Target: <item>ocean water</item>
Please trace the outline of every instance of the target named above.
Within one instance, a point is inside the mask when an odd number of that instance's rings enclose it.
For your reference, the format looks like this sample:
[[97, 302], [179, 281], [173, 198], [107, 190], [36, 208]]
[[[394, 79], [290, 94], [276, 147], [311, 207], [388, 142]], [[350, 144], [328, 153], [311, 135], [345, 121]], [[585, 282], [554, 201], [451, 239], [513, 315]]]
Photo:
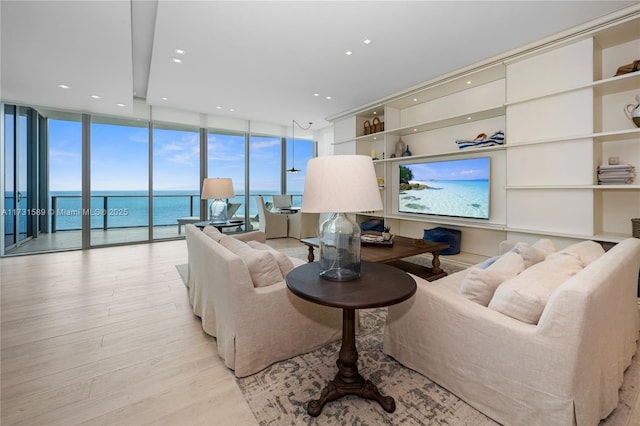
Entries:
[[[76, 230], [81, 229], [82, 215], [91, 215], [91, 228], [102, 228], [106, 217], [107, 227], [124, 227], [147, 226], [149, 213], [147, 196], [143, 193], [132, 191], [106, 191], [92, 194], [91, 210], [83, 212], [81, 206], [81, 193], [76, 191], [51, 191], [51, 197], [56, 199], [55, 208], [52, 201], [51, 210], [56, 211], [55, 220], [56, 230]], [[188, 216], [200, 216], [200, 201], [199, 192], [156, 191], [153, 200], [153, 226], [172, 225], [177, 225], [177, 218]], [[249, 196], [249, 213], [251, 217], [257, 215], [257, 207], [255, 201], [255, 195], [265, 195], [267, 200], [269, 195], [280, 194], [274, 191], [257, 191]], [[242, 204], [234, 215], [243, 217], [246, 207], [244, 194], [238, 194], [228, 202], [238, 202]], [[300, 194], [294, 194], [293, 199], [294, 206], [300, 206], [301, 200]]]
[[429, 189], [402, 191], [399, 195], [399, 211], [403, 212], [476, 218], [489, 218], [489, 199], [490, 189], [489, 180], [435, 180], [426, 182], [412, 181], [412, 183], [419, 183], [429, 185]]

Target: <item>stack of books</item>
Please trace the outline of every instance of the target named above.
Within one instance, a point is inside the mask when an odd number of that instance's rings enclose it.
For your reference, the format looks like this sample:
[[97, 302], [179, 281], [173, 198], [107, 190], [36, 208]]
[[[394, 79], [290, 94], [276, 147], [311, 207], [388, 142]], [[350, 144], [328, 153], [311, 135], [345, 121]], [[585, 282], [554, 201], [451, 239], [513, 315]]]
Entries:
[[629, 184], [633, 183], [636, 175], [634, 166], [626, 164], [627, 165], [602, 165], [598, 167], [597, 176], [599, 185], [612, 185]]

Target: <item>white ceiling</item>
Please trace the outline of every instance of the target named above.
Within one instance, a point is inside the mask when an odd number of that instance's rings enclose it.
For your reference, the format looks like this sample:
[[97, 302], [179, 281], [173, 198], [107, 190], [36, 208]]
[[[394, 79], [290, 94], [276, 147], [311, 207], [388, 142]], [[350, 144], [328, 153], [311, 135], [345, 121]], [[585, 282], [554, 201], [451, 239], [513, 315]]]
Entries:
[[[313, 121], [315, 129], [327, 126], [326, 117], [363, 105], [444, 74], [566, 29], [627, 6], [638, 1], [226, 1], [127, 0], [93, 1], [20, 1], [2, 0], [0, 4], [1, 26], [1, 99], [11, 102], [105, 114], [130, 115], [134, 96], [145, 99], [147, 104], [290, 126], [291, 119], [303, 123]], [[177, 48], [186, 50], [180, 64], [172, 62]], [[58, 84], [67, 84], [70, 89], [60, 89]]]

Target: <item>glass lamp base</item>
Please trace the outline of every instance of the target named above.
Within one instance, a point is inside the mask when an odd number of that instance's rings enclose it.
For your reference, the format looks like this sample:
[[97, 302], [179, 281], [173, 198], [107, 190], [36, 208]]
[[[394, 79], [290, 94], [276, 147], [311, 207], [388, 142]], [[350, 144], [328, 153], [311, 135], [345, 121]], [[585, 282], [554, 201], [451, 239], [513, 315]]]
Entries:
[[220, 199], [214, 199], [210, 206], [209, 213], [209, 218], [210, 222], [220, 223], [223, 222], [227, 223], [227, 204], [224, 200]]
[[332, 281], [348, 281], [356, 279], [360, 277], [360, 228], [349, 216], [343, 213], [335, 213], [322, 224], [320, 231], [320, 277]]

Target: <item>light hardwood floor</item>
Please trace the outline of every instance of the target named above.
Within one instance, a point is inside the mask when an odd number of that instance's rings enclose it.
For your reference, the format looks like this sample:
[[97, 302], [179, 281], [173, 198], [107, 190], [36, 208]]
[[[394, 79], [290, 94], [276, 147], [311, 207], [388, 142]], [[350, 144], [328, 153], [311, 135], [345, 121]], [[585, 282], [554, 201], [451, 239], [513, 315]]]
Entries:
[[[186, 242], [182, 240], [156, 243], [16, 257], [0, 258], [1, 334], [1, 370], [0, 421], [1, 425], [144, 425], [257, 425], [230, 371], [224, 366], [217, 354], [214, 339], [202, 332], [200, 320], [192, 314], [185, 288], [175, 266], [187, 262]], [[629, 425], [640, 425], [640, 401], [634, 401]], [[269, 240], [274, 248], [287, 248], [301, 243], [290, 239]]]
[[224, 366], [217, 354], [214, 339], [202, 332], [199, 319], [192, 314], [185, 288], [174, 265], [187, 263], [186, 242], [182, 240], [159, 243], [6, 258], [0, 259], [1, 305], [1, 425], [62, 425], [83, 424], [132, 425], [152, 424], [157, 425], [228, 424], [255, 425], [256, 421], [243, 398], [230, 370]]

